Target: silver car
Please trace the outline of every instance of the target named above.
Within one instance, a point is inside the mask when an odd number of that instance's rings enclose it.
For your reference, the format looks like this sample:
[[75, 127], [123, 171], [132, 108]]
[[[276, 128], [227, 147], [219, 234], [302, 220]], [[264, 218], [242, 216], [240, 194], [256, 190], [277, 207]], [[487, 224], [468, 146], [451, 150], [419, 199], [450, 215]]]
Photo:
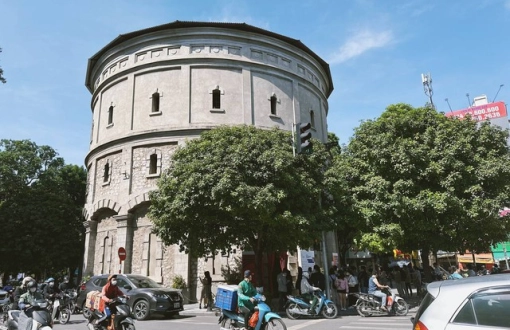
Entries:
[[411, 318], [414, 330], [460, 330], [489, 329], [493, 330], [500, 329], [510, 329], [510, 274], [493, 275], [472, 277], [456, 280], [447, 280], [430, 283], [427, 287], [427, 293], [422, 301], [415, 317]]

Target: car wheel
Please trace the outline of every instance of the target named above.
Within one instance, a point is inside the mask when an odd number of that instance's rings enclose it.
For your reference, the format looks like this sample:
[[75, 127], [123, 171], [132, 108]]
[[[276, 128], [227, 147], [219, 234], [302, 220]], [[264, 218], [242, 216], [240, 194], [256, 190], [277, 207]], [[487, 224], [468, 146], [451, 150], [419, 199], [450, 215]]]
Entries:
[[86, 307], [85, 306], [85, 302], [82, 306], [82, 314], [84, 317], [84, 318], [88, 320], [89, 319], [91, 315], [91, 311]]
[[133, 309], [133, 315], [134, 313], [136, 319], [139, 320], [146, 320], [149, 316], [149, 305], [147, 301], [145, 300], [139, 300], [134, 304]]

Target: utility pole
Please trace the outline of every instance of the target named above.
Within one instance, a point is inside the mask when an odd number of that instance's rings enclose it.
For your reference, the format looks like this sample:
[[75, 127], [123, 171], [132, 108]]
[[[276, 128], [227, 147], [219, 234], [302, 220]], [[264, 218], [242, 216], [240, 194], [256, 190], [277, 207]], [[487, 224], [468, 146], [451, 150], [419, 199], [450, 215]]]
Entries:
[[430, 73], [426, 74], [421, 74], [422, 79], [422, 83], [424, 87], [425, 96], [426, 94], [429, 98], [429, 102], [432, 109], [436, 109], [435, 108], [432, 98], [433, 94], [432, 83], [432, 79]]

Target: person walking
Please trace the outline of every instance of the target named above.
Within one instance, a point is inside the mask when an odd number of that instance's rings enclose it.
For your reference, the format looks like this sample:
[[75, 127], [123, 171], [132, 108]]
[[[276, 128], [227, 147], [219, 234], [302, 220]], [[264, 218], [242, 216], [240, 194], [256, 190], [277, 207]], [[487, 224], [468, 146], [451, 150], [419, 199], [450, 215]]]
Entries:
[[212, 278], [209, 271], [205, 271], [204, 274], [204, 278], [199, 278], [200, 281], [203, 286], [202, 288], [200, 301], [199, 304], [199, 309], [203, 308], [202, 307], [202, 301], [204, 301], [204, 308], [208, 308], [212, 307]]
[[320, 267], [318, 265], [314, 265], [314, 270], [310, 278], [311, 285], [320, 288], [323, 292], [325, 289], [325, 276], [321, 271]]
[[303, 272], [302, 267], [299, 266], [298, 268], [298, 272], [297, 279], [295, 285], [296, 290], [298, 291], [298, 295], [301, 295], [301, 282], [303, 278]]

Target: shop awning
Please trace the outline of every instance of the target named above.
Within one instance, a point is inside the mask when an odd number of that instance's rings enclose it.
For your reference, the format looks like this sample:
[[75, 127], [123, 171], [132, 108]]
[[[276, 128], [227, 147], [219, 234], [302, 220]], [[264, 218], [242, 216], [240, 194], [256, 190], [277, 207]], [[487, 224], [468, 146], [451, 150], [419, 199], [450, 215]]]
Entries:
[[[494, 259], [493, 258], [492, 253], [484, 253], [480, 254], [475, 254], [475, 259], [476, 263], [485, 264], [489, 264], [494, 263]], [[457, 261], [460, 263], [473, 263], [473, 258], [472, 254], [465, 254], [463, 255], [457, 255]]]

